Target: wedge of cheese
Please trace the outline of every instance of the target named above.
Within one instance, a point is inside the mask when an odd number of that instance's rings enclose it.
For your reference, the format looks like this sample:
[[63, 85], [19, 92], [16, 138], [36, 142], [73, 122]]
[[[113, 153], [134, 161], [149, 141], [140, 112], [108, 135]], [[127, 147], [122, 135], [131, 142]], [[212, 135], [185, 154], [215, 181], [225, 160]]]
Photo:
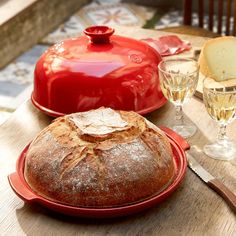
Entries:
[[212, 78], [217, 81], [223, 81], [231, 79], [236, 79], [236, 37], [230, 36], [223, 36], [225, 37], [220, 37], [208, 40], [205, 44], [202, 49], [199, 57], [199, 61], [200, 71], [204, 76]]

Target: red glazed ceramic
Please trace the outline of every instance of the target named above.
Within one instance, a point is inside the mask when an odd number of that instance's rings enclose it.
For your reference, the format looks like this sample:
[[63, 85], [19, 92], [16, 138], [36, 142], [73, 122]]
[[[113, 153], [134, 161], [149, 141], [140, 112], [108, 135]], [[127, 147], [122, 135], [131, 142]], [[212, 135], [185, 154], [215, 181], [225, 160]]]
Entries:
[[173, 155], [173, 159], [175, 163], [175, 177], [172, 183], [168, 187], [158, 194], [150, 198], [133, 204], [117, 207], [101, 208], [79, 207], [61, 204], [47, 199], [34, 193], [26, 182], [24, 178], [24, 164], [25, 156], [27, 152], [29, 145], [24, 149], [18, 159], [16, 167], [16, 171], [8, 176], [9, 183], [12, 188], [17, 195], [26, 202], [30, 204], [33, 203], [37, 203], [54, 211], [69, 215], [77, 216], [82, 217], [105, 218], [115, 217], [133, 214], [147, 209], [151, 207], [155, 206], [168, 198], [178, 187], [182, 181], [185, 175], [187, 163], [185, 154], [184, 150], [189, 149], [189, 146], [187, 142], [179, 136], [175, 135], [174, 131], [161, 127], [168, 137], [172, 147]]
[[146, 43], [134, 39], [113, 35], [114, 29], [104, 26], [94, 26], [86, 29], [84, 32], [86, 36], [65, 40], [51, 47], [41, 56], [36, 65], [35, 71], [34, 88], [32, 95], [32, 102], [36, 107], [50, 115], [55, 116], [59, 116], [75, 112], [84, 111], [98, 108], [102, 106], [122, 110], [132, 110], [142, 114], [150, 112], [164, 105], [166, 101], [161, 91], [159, 81], [157, 70], [157, 66], [161, 60], [161, 56], [151, 47]]

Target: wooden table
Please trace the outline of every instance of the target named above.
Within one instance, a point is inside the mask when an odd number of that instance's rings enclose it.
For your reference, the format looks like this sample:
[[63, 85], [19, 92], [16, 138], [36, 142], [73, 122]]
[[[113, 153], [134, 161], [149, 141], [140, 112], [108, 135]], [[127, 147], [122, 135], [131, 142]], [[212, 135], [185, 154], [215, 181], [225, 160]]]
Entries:
[[[175, 193], [163, 203], [151, 209], [136, 215], [113, 219], [98, 220], [92, 219], [84, 219], [65, 216], [50, 211], [38, 205], [29, 206], [16, 196], [8, 184], [7, 177], [8, 174], [15, 171], [15, 165], [17, 157], [25, 145], [30, 142], [37, 133], [50, 123], [51, 119], [37, 110], [32, 106], [30, 101], [27, 101], [0, 128], [0, 197], [1, 201], [0, 206], [0, 235], [86, 235], [90, 236], [95, 235], [185, 235], [236, 235], [236, 217], [221, 198], [204, 184], [195, 174], [188, 169], [184, 181]], [[207, 114], [201, 100], [194, 98], [184, 106], [184, 111], [188, 119], [192, 120], [198, 127], [198, 131], [195, 136], [189, 139], [190, 143], [196, 147], [199, 151], [194, 151], [195, 158], [210, 172], [217, 177], [221, 178], [224, 183], [236, 194], [236, 161], [229, 162], [217, 161], [206, 156], [201, 152], [203, 145], [213, 140], [216, 136], [216, 125]], [[157, 125], [168, 125], [172, 120], [174, 114], [174, 110], [172, 105], [168, 103], [163, 107], [145, 116]], [[151, 37], [166, 34], [161, 32], [137, 29], [129, 30], [123, 28], [117, 30], [119, 34], [130, 36], [135, 36], [136, 38]], [[200, 46], [206, 39], [202, 38], [186, 36], [181, 35], [182, 38], [190, 40], [194, 46]], [[236, 121], [229, 128], [229, 135], [236, 141]]]

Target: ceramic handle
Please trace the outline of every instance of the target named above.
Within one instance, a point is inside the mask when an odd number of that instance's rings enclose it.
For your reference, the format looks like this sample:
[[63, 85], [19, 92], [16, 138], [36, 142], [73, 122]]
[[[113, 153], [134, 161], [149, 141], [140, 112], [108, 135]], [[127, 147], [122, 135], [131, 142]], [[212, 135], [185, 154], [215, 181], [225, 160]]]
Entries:
[[101, 43], [109, 43], [110, 36], [114, 33], [115, 30], [112, 28], [105, 26], [91, 26], [93, 27], [89, 27], [84, 30], [84, 33], [89, 37], [91, 42], [94, 43], [98, 44]]
[[236, 212], [236, 195], [227, 188], [222, 182], [217, 179], [210, 180], [212, 181], [207, 182], [207, 185], [217, 192], [227, 203], [234, 212], [235, 214]]
[[9, 182], [13, 190], [19, 197], [25, 201], [30, 202], [37, 199], [36, 195], [27, 188], [21, 180], [18, 174], [16, 172], [11, 174], [8, 177]]

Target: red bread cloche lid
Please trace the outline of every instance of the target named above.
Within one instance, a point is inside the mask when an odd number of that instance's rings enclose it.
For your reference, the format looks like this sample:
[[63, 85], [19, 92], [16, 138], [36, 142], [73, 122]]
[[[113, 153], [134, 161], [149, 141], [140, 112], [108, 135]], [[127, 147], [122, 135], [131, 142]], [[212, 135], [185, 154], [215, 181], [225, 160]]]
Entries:
[[85, 111], [98, 108], [102, 106], [122, 110], [132, 110], [141, 114], [145, 114], [158, 108], [165, 104], [166, 100], [161, 92], [158, 75], [157, 66], [161, 60], [161, 57], [155, 50], [145, 43], [137, 40], [121, 36], [113, 35], [114, 29], [104, 26], [93, 26], [88, 28], [83, 32], [87, 35], [81, 37], [69, 39], [56, 44], [50, 48], [41, 56], [36, 65], [34, 83], [34, 90], [32, 94], [32, 101], [34, 105], [44, 112], [52, 116], [59, 116], [80, 111]]

